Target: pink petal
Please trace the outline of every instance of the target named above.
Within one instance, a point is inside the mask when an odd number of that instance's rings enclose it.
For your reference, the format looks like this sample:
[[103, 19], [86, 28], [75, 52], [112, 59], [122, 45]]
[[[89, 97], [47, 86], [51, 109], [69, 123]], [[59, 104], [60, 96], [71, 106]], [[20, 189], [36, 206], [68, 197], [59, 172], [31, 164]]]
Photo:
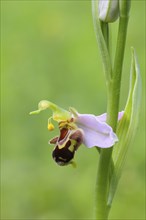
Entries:
[[[89, 114], [78, 114], [75, 119], [75, 121], [78, 127], [82, 129], [84, 133], [84, 139], [83, 143], [89, 148], [96, 146], [103, 148], [107, 148], [113, 146], [116, 141], [118, 141], [118, 139], [116, 135], [113, 131], [111, 127], [106, 123], [101, 120], [100, 122], [99, 118], [100, 120], [100, 116], [96, 117], [95, 115]], [[106, 116], [102, 116], [102, 118], [104, 117]]]
[[[106, 122], [107, 113], [104, 113], [98, 116], [96, 116], [97, 119], [103, 122]], [[118, 121], [123, 117], [124, 111], [122, 111], [118, 113]]]

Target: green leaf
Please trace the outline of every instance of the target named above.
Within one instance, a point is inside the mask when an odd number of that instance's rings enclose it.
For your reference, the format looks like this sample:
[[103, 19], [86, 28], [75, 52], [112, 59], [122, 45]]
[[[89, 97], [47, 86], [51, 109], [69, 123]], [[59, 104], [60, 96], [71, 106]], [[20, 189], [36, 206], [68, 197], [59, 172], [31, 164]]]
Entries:
[[119, 139], [119, 142], [114, 146], [113, 155], [113, 159], [115, 166], [111, 179], [110, 184], [108, 202], [109, 206], [111, 204], [113, 199], [122, 170], [125, 160], [127, 152], [128, 149], [135, 135], [139, 119], [139, 115], [141, 98], [141, 80], [140, 71], [136, 54], [133, 48], [132, 49], [132, 56], [131, 67], [130, 80], [130, 84], [129, 93], [126, 105], [124, 114], [121, 120], [118, 125], [117, 131], [117, 135]]

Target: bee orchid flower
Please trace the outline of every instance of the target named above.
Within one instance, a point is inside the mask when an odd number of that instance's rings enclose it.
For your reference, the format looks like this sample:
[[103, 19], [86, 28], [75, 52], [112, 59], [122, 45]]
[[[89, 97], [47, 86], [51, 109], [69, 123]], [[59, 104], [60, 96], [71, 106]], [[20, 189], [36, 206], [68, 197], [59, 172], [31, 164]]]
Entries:
[[[96, 146], [100, 148], [108, 148], [114, 145], [118, 141], [118, 137], [113, 131], [113, 130], [106, 122], [106, 113], [102, 114], [103, 115], [96, 116], [92, 114], [82, 114], [78, 113], [75, 109], [70, 107], [68, 111], [64, 110], [53, 103], [45, 100], [42, 100], [38, 106], [38, 110], [32, 112], [29, 114], [35, 114], [39, 113], [44, 110], [49, 108], [53, 111], [53, 115], [48, 120], [48, 129], [53, 131], [54, 127], [51, 121], [51, 119], [58, 122], [58, 125], [60, 132], [59, 136], [52, 139], [49, 143], [55, 145], [52, 155], [54, 160], [60, 165], [66, 165], [72, 163], [72, 160], [76, 151], [81, 144], [84, 144], [86, 147], [91, 148]], [[119, 121], [122, 117], [124, 112], [119, 112], [118, 119]]]

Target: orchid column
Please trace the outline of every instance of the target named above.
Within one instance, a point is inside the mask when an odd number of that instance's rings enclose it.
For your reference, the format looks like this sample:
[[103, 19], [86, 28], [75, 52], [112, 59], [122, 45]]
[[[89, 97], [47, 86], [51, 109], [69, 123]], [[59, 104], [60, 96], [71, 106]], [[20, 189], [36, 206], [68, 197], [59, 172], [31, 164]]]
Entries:
[[[98, 44], [102, 59], [104, 70], [107, 88], [107, 123], [112, 127], [114, 132], [118, 133], [119, 142], [113, 147], [105, 149], [100, 149], [100, 153], [97, 177], [96, 188], [96, 219], [107, 219], [111, 206], [121, 172], [126, 153], [133, 134], [132, 133], [132, 129], [130, 124], [133, 123], [133, 131], [135, 131], [138, 119], [134, 120], [131, 116], [133, 110], [133, 106], [136, 105], [136, 117], [138, 117], [140, 94], [140, 75], [136, 55], [134, 49], [132, 49], [131, 77], [129, 95], [126, 106], [124, 115], [120, 123], [117, 124], [120, 96], [121, 79], [124, 54], [125, 46], [129, 16], [130, 6], [131, 0], [92, 0], [92, 10], [94, 26]], [[114, 59], [114, 63], [112, 66], [112, 59], [110, 53], [110, 48], [109, 23], [116, 21], [119, 17], [119, 24], [115, 55]]]

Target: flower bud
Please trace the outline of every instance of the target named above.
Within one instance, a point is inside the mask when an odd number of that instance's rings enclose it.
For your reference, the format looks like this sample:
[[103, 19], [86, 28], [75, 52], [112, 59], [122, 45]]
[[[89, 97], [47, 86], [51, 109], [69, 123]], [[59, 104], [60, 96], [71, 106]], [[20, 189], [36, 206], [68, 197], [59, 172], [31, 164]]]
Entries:
[[98, 5], [98, 7], [99, 19], [104, 22], [113, 22], [117, 20], [119, 16], [119, 0], [99, 0]]

